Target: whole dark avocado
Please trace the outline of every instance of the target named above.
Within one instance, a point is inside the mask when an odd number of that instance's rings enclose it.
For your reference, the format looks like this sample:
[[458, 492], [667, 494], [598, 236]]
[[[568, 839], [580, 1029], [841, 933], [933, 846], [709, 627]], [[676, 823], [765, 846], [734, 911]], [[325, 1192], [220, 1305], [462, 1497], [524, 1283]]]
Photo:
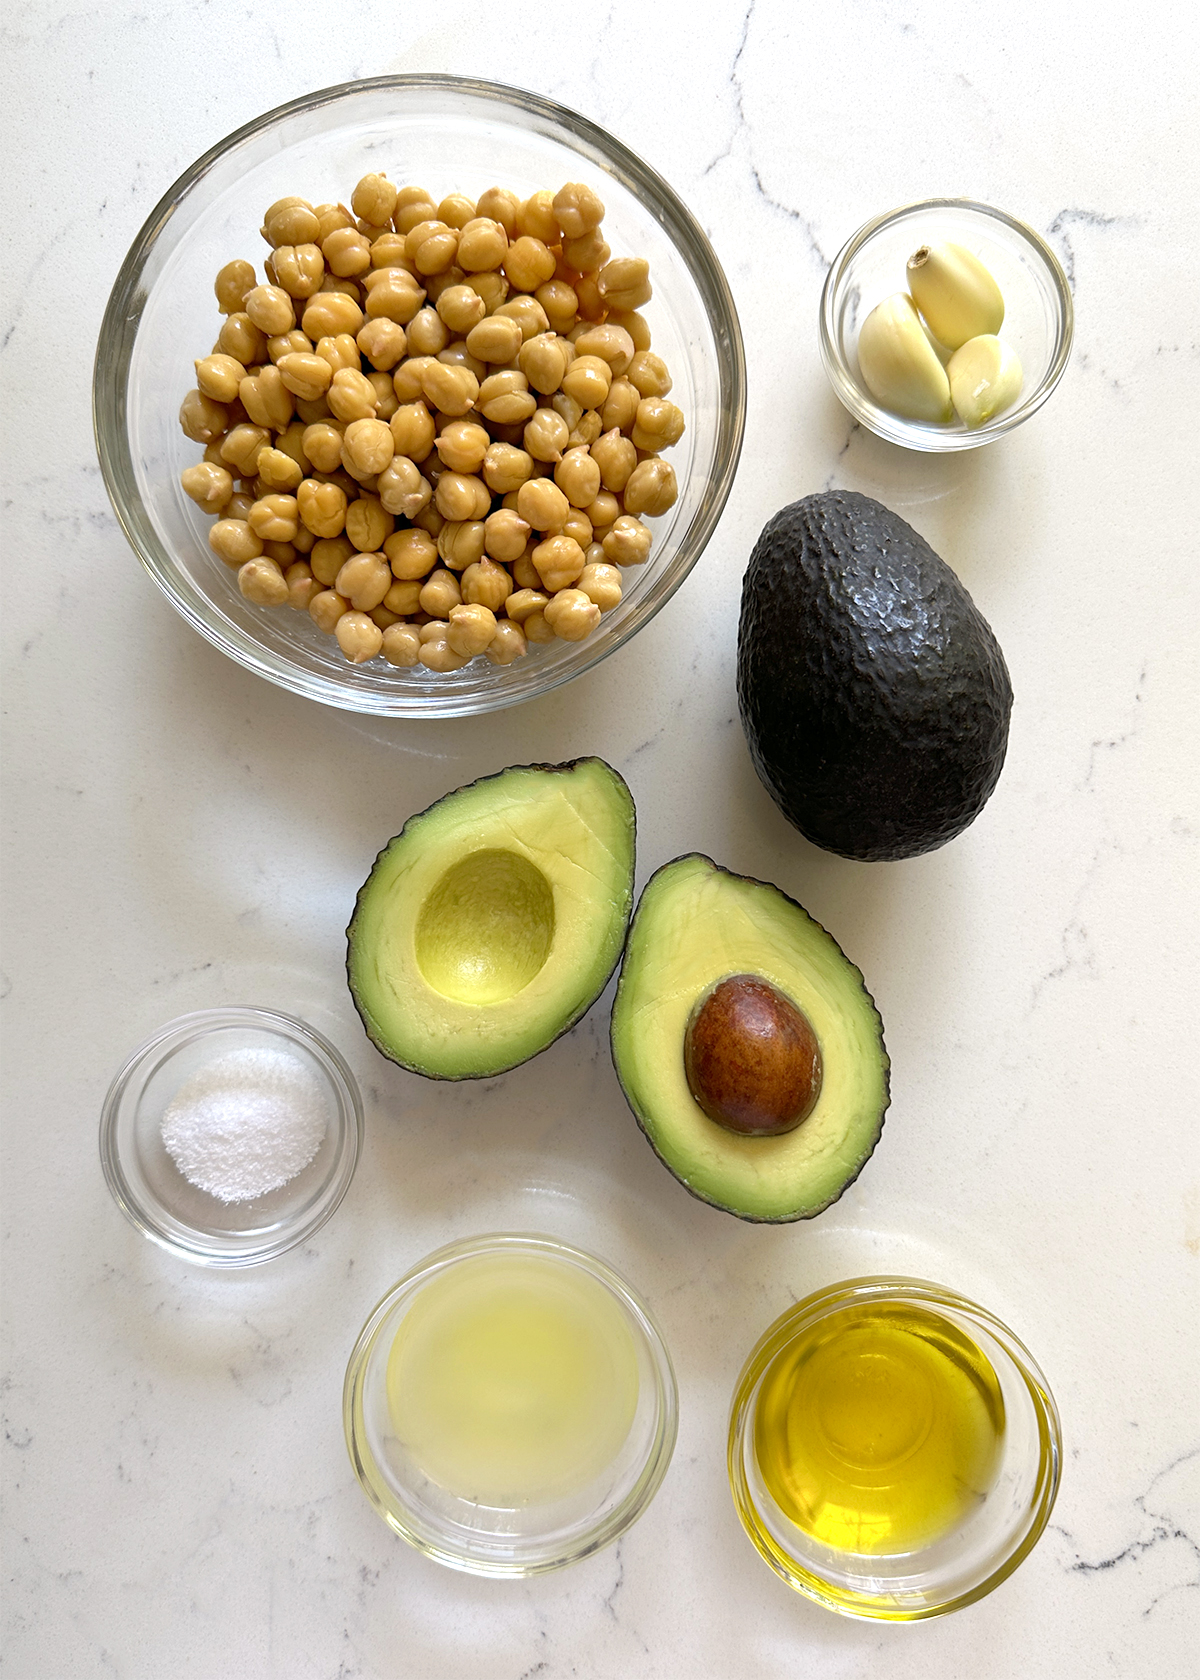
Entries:
[[1005, 756], [1013, 690], [997, 639], [953, 571], [903, 519], [876, 501], [855, 492], [831, 491], [811, 495], [782, 509], [764, 527], [745, 571], [739, 628], [738, 695], [742, 721], [757, 773], [784, 814], [811, 842], [856, 860], [897, 860], [930, 851], [955, 837], [977, 816], [996, 784]]

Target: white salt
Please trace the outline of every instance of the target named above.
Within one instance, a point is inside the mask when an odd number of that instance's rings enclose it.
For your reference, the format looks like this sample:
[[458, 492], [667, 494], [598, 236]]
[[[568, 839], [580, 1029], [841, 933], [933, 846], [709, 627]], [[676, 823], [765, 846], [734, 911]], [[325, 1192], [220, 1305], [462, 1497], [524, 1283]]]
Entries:
[[287, 1052], [269, 1048], [242, 1048], [217, 1057], [184, 1082], [165, 1111], [162, 1124], [163, 1143], [183, 1175], [194, 1185], [226, 1203], [247, 1202], [289, 1182], [313, 1160], [324, 1138], [327, 1125], [325, 1092], [313, 1071]]

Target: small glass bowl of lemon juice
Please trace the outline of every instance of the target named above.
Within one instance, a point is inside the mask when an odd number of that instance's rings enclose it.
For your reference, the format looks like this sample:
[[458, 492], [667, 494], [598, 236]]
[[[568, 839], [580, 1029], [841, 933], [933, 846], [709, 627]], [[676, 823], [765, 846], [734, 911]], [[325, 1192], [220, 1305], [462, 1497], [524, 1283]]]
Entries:
[[616, 1540], [642, 1514], [664, 1477], [677, 1435], [677, 1391], [667, 1347], [645, 1303], [605, 1261], [546, 1236], [504, 1233], [457, 1242], [427, 1257], [384, 1296], [359, 1335], [345, 1375], [343, 1414], [348, 1449], [358, 1479], [378, 1512], [395, 1532], [434, 1560], [469, 1573], [522, 1577], [571, 1564]]
[[907, 1277], [854, 1279], [810, 1296], [777, 1320], [752, 1351], [735, 1390], [729, 1429], [729, 1474], [737, 1511], [755, 1548], [787, 1584], [837, 1612], [866, 1619], [909, 1621], [939, 1615], [976, 1601], [1005, 1580], [1033, 1547], [1046, 1525], [1057, 1491], [1061, 1466], [1060, 1418], [1044, 1377], [1014, 1334], [982, 1308], [947, 1289]]

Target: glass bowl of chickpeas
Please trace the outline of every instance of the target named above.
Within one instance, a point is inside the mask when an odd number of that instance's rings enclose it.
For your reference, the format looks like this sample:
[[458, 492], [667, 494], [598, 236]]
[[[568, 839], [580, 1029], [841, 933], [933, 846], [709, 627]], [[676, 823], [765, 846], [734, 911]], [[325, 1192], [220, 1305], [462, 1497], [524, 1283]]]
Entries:
[[727, 281], [704, 233], [668, 185], [627, 148], [584, 118], [524, 90], [447, 76], [389, 76], [329, 88], [279, 108], [222, 141], [185, 173], [153, 212], [121, 267], [101, 329], [93, 388], [98, 457], [118, 518], [141, 561], [190, 624], [239, 663], [288, 689], [346, 709], [404, 718], [485, 712], [542, 694], [593, 666], [636, 633], [680, 586], [711, 536], [733, 482], [744, 429], [745, 371], [740, 329]]

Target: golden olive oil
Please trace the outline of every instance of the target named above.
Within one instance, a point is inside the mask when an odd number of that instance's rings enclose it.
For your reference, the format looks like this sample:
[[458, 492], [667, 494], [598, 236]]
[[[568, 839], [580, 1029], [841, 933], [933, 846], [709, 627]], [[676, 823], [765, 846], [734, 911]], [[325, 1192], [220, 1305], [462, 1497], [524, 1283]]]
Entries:
[[951, 1322], [929, 1308], [903, 1303], [850, 1305], [808, 1327], [773, 1360], [763, 1379], [754, 1416], [754, 1452], [765, 1486], [784, 1514], [815, 1540], [833, 1548], [871, 1555], [911, 1551], [952, 1530], [982, 1498], [996, 1478], [1005, 1423], [1003, 1399], [995, 1372], [981, 1349]]
[[387, 1395], [394, 1430], [413, 1460], [430, 1479], [457, 1497], [488, 1507], [512, 1508], [556, 1500], [583, 1489], [613, 1462], [628, 1436], [638, 1402], [637, 1346], [619, 1303], [602, 1283], [577, 1267], [534, 1255], [502, 1252], [468, 1259], [434, 1278], [420, 1293], [399, 1326], [387, 1362]]

